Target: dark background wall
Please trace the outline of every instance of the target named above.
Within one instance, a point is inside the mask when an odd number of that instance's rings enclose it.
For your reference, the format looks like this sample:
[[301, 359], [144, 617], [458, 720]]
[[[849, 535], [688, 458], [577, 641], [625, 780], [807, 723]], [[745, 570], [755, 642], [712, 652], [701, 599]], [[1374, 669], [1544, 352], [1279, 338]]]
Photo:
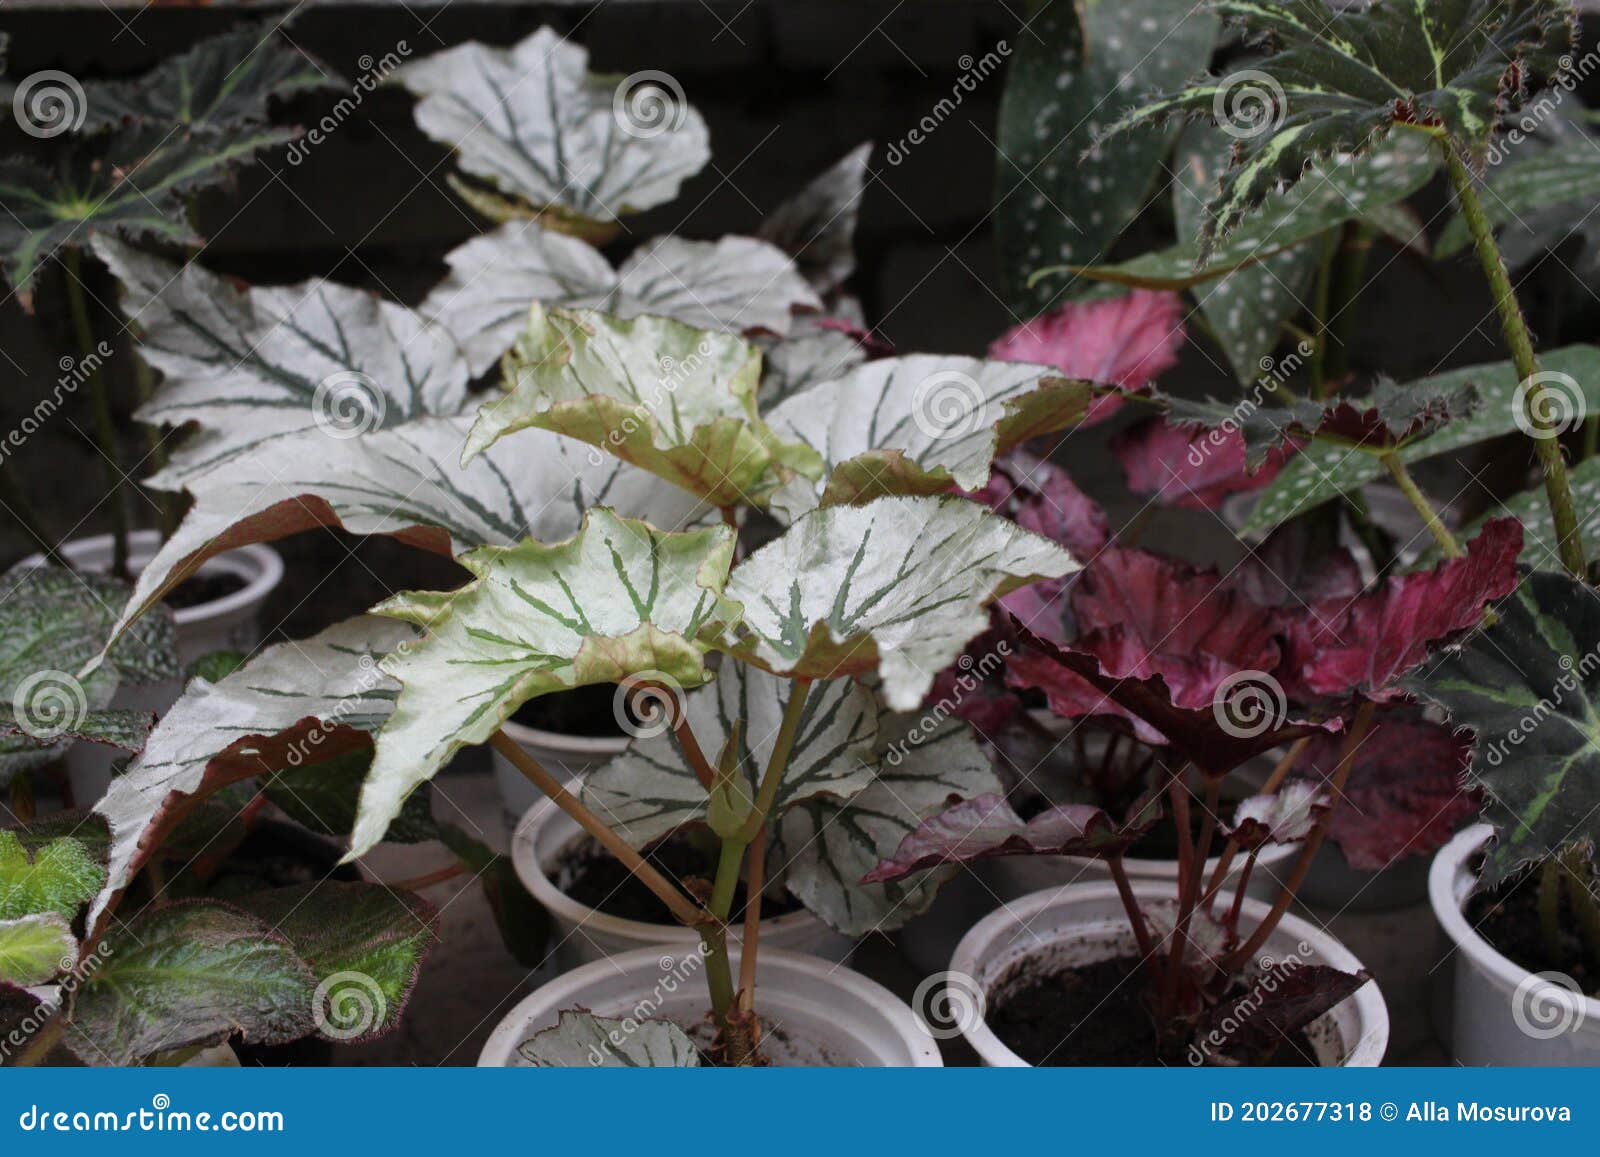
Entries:
[[[382, 3], [305, 5], [286, 27], [291, 39], [349, 79], [362, 74], [361, 57], [381, 57], [404, 42], [414, 59], [467, 39], [509, 45], [546, 22], [589, 47], [592, 68], [625, 73], [647, 68], [671, 72], [710, 124], [714, 161], [672, 203], [630, 220], [618, 250], [665, 231], [703, 238], [750, 230], [783, 198], [865, 138], [878, 141], [858, 241], [862, 266], [853, 284], [874, 324], [900, 349], [974, 353], [1015, 321], [997, 294], [990, 225], [996, 111], [1002, 76], [991, 77], [899, 165], [886, 164], [883, 151], [953, 91], [964, 57], [980, 57], [1021, 24], [1023, 0], [614, 0], [598, 4], [457, 3], [441, 7]], [[446, 188], [447, 154], [415, 129], [403, 90], [377, 91], [298, 167], [269, 153], [228, 191], [203, 197], [198, 214], [208, 266], [260, 283], [321, 275], [415, 301], [443, 271], [442, 254], [480, 227]], [[0, 29], [10, 33], [10, 76], [56, 67], [83, 79], [135, 74], [208, 34], [287, 10], [37, 4], [0, 8]], [[1361, 309], [1355, 362], [1400, 376], [1501, 356], [1487, 298], [1466, 263], [1442, 269], [1386, 253]], [[413, 554], [383, 542], [361, 543], [318, 533], [283, 544], [294, 576], [272, 608], [272, 622], [297, 635], [361, 608], [390, 584], [426, 581]], [[84, 401], [79, 397], [16, 457], [31, 490], [58, 529], [84, 534], [106, 529]], [[72, 348], [58, 290], [47, 273], [31, 318], [9, 297], [0, 308], [0, 425], [8, 429], [55, 382], [57, 359]], [[1092, 489], [1115, 501], [1116, 481], [1096, 438], [1072, 441], [1062, 453]], [[1215, 354], [1196, 346], [1173, 378], [1189, 390], [1225, 393], [1234, 389]], [[335, 91], [286, 102], [275, 114], [279, 123], [314, 123], [343, 95]], [[8, 116], [0, 133], [0, 152], [48, 150], [17, 131]], [[23, 541], [9, 526], [0, 530], [0, 562], [17, 556]], [[1418, 200], [1425, 217], [1444, 209], [1437, 187]], [[144, 441], [124, 414], [129, 451], [142, 452]], [[137, 516], [148, 522], [153, 508], [140, 500]], [[109, 305], [111, 286], [96, 289]]]

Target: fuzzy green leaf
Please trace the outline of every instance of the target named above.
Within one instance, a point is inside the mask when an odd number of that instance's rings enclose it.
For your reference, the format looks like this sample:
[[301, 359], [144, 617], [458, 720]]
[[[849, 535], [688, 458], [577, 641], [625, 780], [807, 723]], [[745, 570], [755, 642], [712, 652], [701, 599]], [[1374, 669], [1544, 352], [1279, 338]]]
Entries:
[[69, 836], [57, 837], [30, 854], [15, 831], [0, 830], [0, 919], [8, 920], [52, 912], [71, 921], [80, 907], [94, 897], [106, 878], [106, 871], [81, 841]]
[[71, 968], [77, 954], [77, 944], [67, 919], [53, 912], [12, 919], [0, 919], [0, 982], [18, 985], [38, 985]]

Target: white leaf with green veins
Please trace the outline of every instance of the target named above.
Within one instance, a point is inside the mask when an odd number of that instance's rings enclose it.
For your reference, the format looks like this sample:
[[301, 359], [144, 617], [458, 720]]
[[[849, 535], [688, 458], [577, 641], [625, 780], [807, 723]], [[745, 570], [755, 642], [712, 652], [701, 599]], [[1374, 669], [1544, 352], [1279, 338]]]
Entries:
[[1026, 439], [1074, 425], [1087, 410], [1093, 391], [1089, 383], [1069, 381], [1051, 367], [939, 355], [915, 355], [871, 361], [837, 380], [821, 383], [788, 398], [766, 416], [777, 437], [810, 445], [826, 465], [826, 475], [817, 483], [803, 477], [790, 480], [770, 504], [790, 520], [819, 505], [859, 501], [884, 494], [934, 494], [947, 492], [952, 483], [966, 489], [980, 488], [990, 477], [992, 459]]
[[930, 906], [939, 887], [953, 872], [936, 871], [885, 884], [862, 884], [862, 877], [899, 847], [900, 842], [923, 821], [945, 809], [953, 796], [965, 799], [1002, 789], [990, 761], [966, 723], [951, 718], [933, 725], [928, 714], [881, 715], [872, 784], [846, 801], [823, 793], [797, 803], [782, 816], [776, 853], [789, 891], [810, 911], [836, 931], [852, 937], [897, 929]]
[[693, 1067], [701, 1065], [699, 1052], [684, 1032], [672, 1022], [657, 1019], [609, 1018], [582, 1011], [562, 1010], [555, 1027], [543, 1030], [518, 1046], [520, 1058], [537, 1067]]
[[68, 921], [58, 913], [44, 913], [13, 920], [0, 920], [0, 982], [23, 986], [43, 984], [61, 972], [72, 967], [76, 956], [77, 944]]
[[[846, 800], [871, 785], [876, 768], [874, 750], [882, 708], [872, 691], [850, 679], [815, 683], [803, 709], [797, 736], [774, 803], [774, 814], [821, 792]], [[684, 824], [705, 820], [709, 795], [684, 757], [673, 729], [632, 742], [628, 750], [585, 778], [583, 801], [635, 846], [641, 848]], [[685, 716], [702, 750], [712, 756], [721, 751], [735, 726], [739, 726], [739, 768], [750, 783], [752, 797], [768, 764], [793, 682], [731, 661], [723, 665], [715, 682], [683, 697]]]
[[507, 393], [483, 404], [467, 445], [465, 461], [508, 433], [536, 426], [565, 434], [646, 469], [722, 508], [758, 500], [782, 482], [791, 468], [818, 469], [815, 453], [803, 444], [780, 440], [757, 415], [755, 397], [760, 375], [760, 353], [743, 339], [648, 315], [626, 320], [593, 311], [546, 310], [537, 303], [506, 364]]
[[536, 209], [555, 206], [592, 221], [605, 222], [669, 201], [710, 159], [709, 134], [701, 115], [663, 84], [651, 89], [622, 83], [625, 78], [588, 73], [587, 50], [543, 27], [507, 50], [469, 41], [397, 69], [393, 77], [419, 99], [414, 111], [417, 126], [431, 138], [455, 149], [460, 168]]
[[125, 887], [150, 849], [151, 835], [171, 819], [175, 798], [210, 791], [251, 776], [273, 773], [296, 762], [315, 762], [368, 742], [356, 733], [374, 731], [392, 711], [399, 685], [379, 667], [378, 660], [417, 636], [411, 625], [364, 615], [338, 624], [307, 640], [275, 644], [217, 683], [193, 679], [180, 700], [166, 713], [141, 754], [94, 808], [109, 821], [112, 839], [107, 878], [91, 910], [88, 922], [92, 928], [113, 895]]
[[290, 286], [240, 289], [192, 261], [180, 267], [106, 237], [96, 237], [94, 248], [121, 282], [121, 309], [142, 334], [140, 353], [164, 378], [137, 416], [143, 422], [177, 426], [192, 422], [199, 427], [152, 482], [167, 489], [198, 473], [233, 463], [271, 440], [318, 429], [334, 440], [428, 416], [458, 413], [467, 401], [468, 367], [452, 337], [412, 311], [369, 292], [317, 279]]
[[1030, 582], [1072, 574], [1081, 567], [1065, 550], [968, 500], [951, 497], [884, 497], [860, 506], [823, 507], [797, 520], [782, 536], [753, 553], [730, 575], [726, 594], [744, 605], [744, 614], [723, 648], [774, 673], [821, 679], [880, 673], [884, 697], [895, 711], [912, 711], [920, 704], [935, 678], [988, 623], [987, 603]]
[[776, 244], [792, 255], [814, 288], [821, 294], [832, 294], [856, 271], [854, 240], [873, 142], [860, 144], [768, 215], [757, 231], [759, 236]]
[[764, 414], [792, 395], [812, 386], [841, 378], [868, 360], [868, 351], [854, 335], [826, 325], [816, 315], [798, 318], [787, 337], [761, 340], [764, 357], [763, 373], [758, 398], [758, 406]]
[[671, 530], [701, 522], [706, 515], [693, 495], [571, 439], [544, 431], [529, 432], [514, 443], [498, 444], [463, 467], [459, 457], [475, 418], [469, 414], [443, 418], [430, 417], [348, 439], [328, 439], [319, 431], [276, 440], [229, 467], [188, 480], [193, 503], [179, 527], [141, 571], [119, 628], [164, 596], [165, 592], [208, 558], [247, 543], [270, 541], [321, 525], [335, 526], [355, 535], [391, 535], [438, 552], [456, 553], [484, 545], [506, 545], [526, 537], [555, 542], [575, 533], [587, 508], [603, 504]]
[[539, 695], [594, 683], [613, 683], [643, 673], [690, 688], [711, 678], [703, 659], [711, 640], [740, 610], [721, 595], [735, 548], [732, 531], [725, 526], [674, 535], [597, 507], [572, 539], [549, 546], [530, 541], [509, 547], [484, 547], [459, 559], [477, 578], [453, 592], [405, 592], [380, 605], [376, 612], [415, 623], [427, 631], [423, 640], [384, 661], [383, 669], [402, 683], [394, 712], [380, 733], [351, 840], [352, 859], [379, 841], [411, 791], [428, 780], [462, 747], [486, 742], [521, 704]]
[[420, 313], [448, 329], [461, 344], [475, 377], [494, 366], [526, 325], [530, 304], [603, 310], [626, 318], [651, 313], [714, 331], [787, 333], [794, 309], [819, 309], [820, 301], [786, 254], [766, 241], [732, 235], [713, 242], [662, 236], [640, 247], [616, 269], [587, 242], [519, 220], [463, 243], [446, 256], [450, 271], [418, 308]]

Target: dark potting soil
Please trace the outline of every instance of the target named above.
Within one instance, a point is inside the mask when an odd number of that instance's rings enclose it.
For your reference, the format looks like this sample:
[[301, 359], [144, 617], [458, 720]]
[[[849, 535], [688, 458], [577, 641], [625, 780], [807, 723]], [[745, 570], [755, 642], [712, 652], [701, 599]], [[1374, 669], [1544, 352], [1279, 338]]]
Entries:
[[185, 609], [218, 601], [242, 590], [248, 585], [243, 577], [230, 571], [206, 573], [198, 573], [187, 578], [168, 594], [163, 601], [173, 609]]
[[[568, 897], [606, 914], [642, 922], [668, 924], [675, 922], [663, 903], [617, 860], [600, 848], [591, 838], [584, 836], [570, 842], [560, 854], [555, 875], [556, 884]], [[646, 852], [646, 859], [682, 888], [682, 882], [694, 877], [704, 881], [708, 891], [715, 862], [687, 836], [677, 835], [668, 837]], [[776, 900], [769, 895], [763, 899], [762, 918], [784, 915], [797, 910], [798, 905], [788, 894]], [[746, 899], [745, 886], [741, 883], [736, 891], [730, 920], [742, 920]]]
[[616, 686], [603, 684], [587, 686], [539, 697], [524, 704], [512, 716], [514, 721], [525, 726], [572, 736], [591, 738], [621, 737], [624, 733], [615, 715]]
[[[1188, 1064], [1184, 1047], [1167, 1056], [1161, 1055], [1155, 1021], [1146, 1004], [1147, 985], [1137, 956], [1125, 956], [1069, 968], [1029, 967], [1027, 962], [1013, 979], [1001, 983], [984, 1016], [990, 1028], [1005, 1045], [1035, 1067], [1111, 1066], [1129, 1067]], [[1297, 1034], [1266, 1063], [1283, 1066], [1314, 1065], [1315, 1051], [1303, 1034]]]
[[1589, 996], [1600, 996], [1600, 969], [1589, 955], [1579, 933], [1577, 920], [1567, 890], [1563, 888], [1559, 923], [1561, 959], [1553, 959], [1542, 932], [1538, 911], [1539, 872], [1535, 871], [1492, 891], [1481, 892], [1469, 898], [1464, 909], [1466, 919], [1495, 949], [1518, 965], [1532, 972], [1554, 971], [1569, 975]]

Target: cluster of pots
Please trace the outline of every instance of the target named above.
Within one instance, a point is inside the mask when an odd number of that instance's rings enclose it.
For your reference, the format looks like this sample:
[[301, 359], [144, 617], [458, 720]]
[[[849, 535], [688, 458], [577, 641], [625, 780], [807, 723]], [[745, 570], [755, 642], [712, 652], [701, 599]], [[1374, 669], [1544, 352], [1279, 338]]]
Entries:
[[[1428, 896], [1435, 919], [1442, 968], [1434, 1019], [1451, 1060], [1464, 1065], [1600, 1065], [1600, 1002], [1517, 965], [1478, 934], [1462, 911], [1474, 885], [1473, 861], [1492, 833], [1480, 825], [1462, 831], [1431, 860], [1402, 861], [1381, 874], [1354, 872], [1331, 846], [1321, 853], [1300, 892], [1301, 899], [1342, 910], [1404, 907]], [[515, 1007], [496, 1029], [479, 1058], [482, 1065], [517, 1064], [519, 1044], [556, 1021], [561, 1010], [582, 1007], [608, 1016], [655, 1015], [690, 1024], [704, 1019], [706, 1002], [696, 934], [685, 928], [621, 918], [583, 905], [562, 892], [552, 877], [561, 854], [580, 830], [496, 753], [495, 772], [508, 820], [514, 822], [513, 859], [522, 881], [554, 917], [556, 976]], [[951, 882], [933, 908], [898, 934], [902, 951], [922, 972], [958, 978], [980, 996], [958, 1032], [985, 1065], [1016, 1066], [1026, 1063], [998, 1039], [980, 1013], [987, 995], [1024, 958], [1046, 956], [1056, 965], [1074, 966], [1128, 954], [1133, 940], [1114, 886], [1097, 863], [1062, 857], [993, 860]], [[944, 1026], [932, 1027], [887, 988], [845, 966], [854, 945], [802, 909], [762, 921], [759, 995], [764, 1016], [785, 1029], [772, 1059], [778, 1063], [938, 1067]], [[224, 597], [175, 611], [179, 657], [183, 665], [217, 649], [251, 650], [261, 639], [260, 608], [284, 575], [281, 558], [267, 546], [250, 546], [209, 560], [201, 573], [236, 575], [242, 586]], [[1390, 1018], [1376, 982], [1364, 986], [1308, 1028], [1307, 1036], [1323, 1065], [1374, 1066], [1383, 1061]], [[570, 737], [510, 723], [505, 729], [546, 767], [574, 783], [625, 748], [626, 739]], [[1285, 917], [1262, 950], [1267, 955], [1310, 954], [1310, 961], [1354, 972], [1362, 965], [1338, 939], [1293, 914]], [[68, 770], [76, 800], [98, 800], [110, 779], [109, 759], [95, 745], [78, 744], [70, 752]], [[1126, 866], [1140, 900], [1159, 903], [1175, 893], [1176, 865], [1168, 861], [1128, 858]], [[1241, 932], [1266, 916], [1277, 862], [1295, 851], [1280, 847], [1265, 853], [1245, 893]], [[164, 711], [182, 692], [180, 681], [120, 691], [115, 706]], [[72, 542], [63, 550], [74, 566], [94, 571], [110, 565], [110, 536]], [[133, 536], [130, 561], [136, 569], [159, 549], [155, 531]]]

